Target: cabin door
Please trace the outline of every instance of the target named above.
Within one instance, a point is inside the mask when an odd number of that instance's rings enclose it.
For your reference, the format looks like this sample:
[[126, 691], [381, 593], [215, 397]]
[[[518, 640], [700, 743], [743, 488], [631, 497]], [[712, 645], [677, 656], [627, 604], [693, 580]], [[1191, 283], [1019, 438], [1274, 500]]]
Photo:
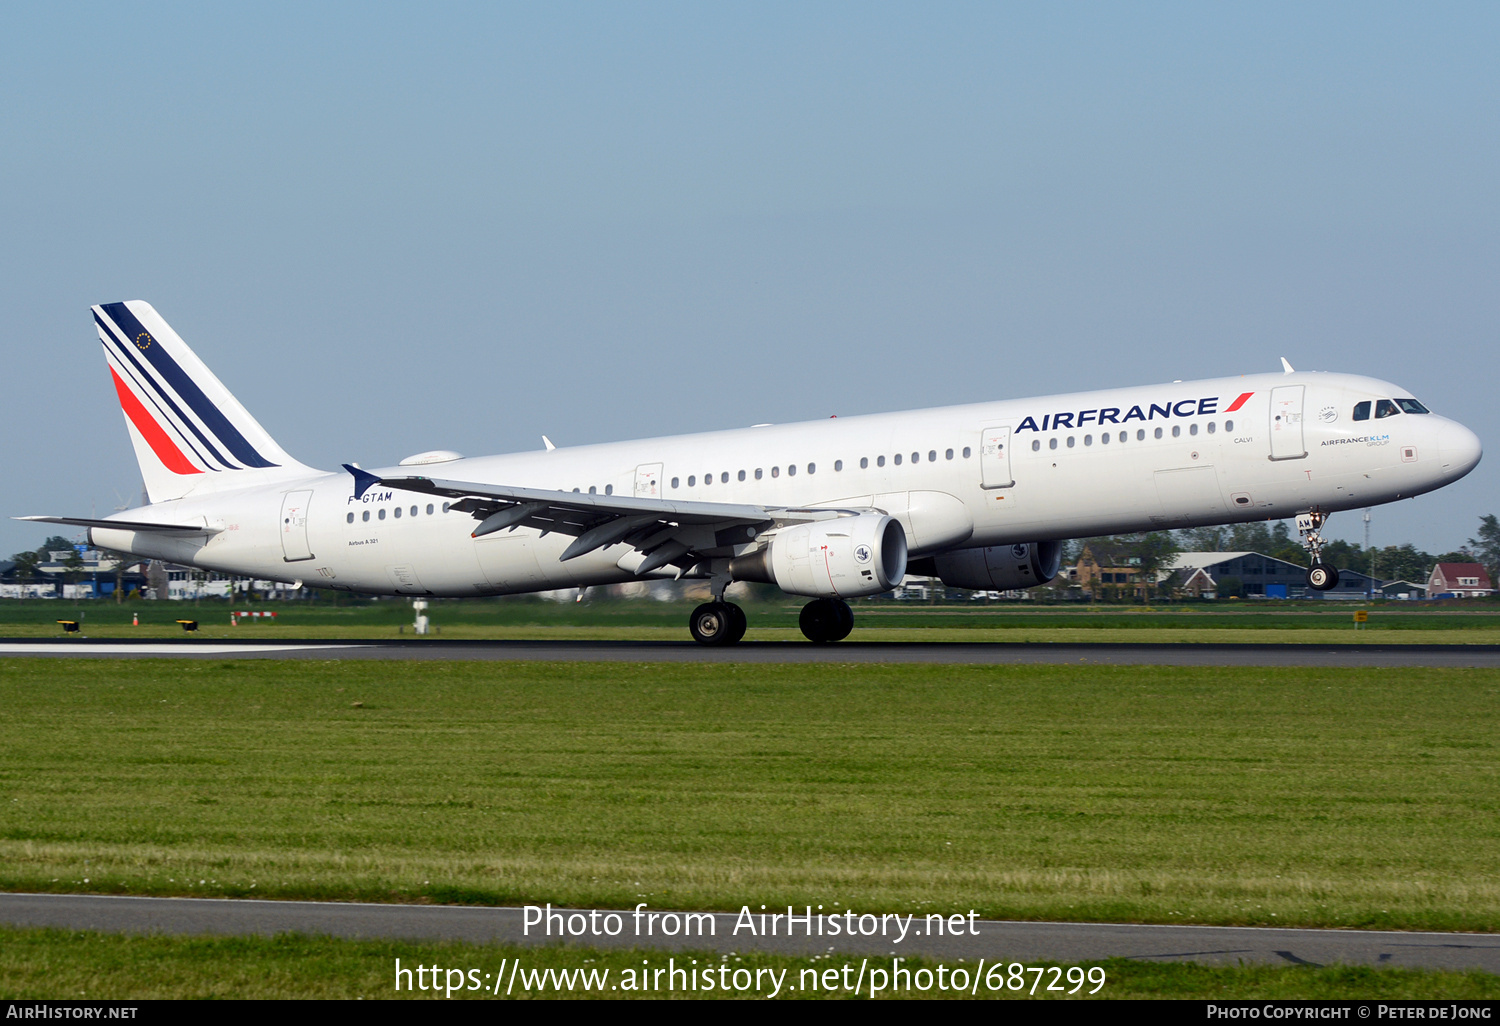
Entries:
[[981, 436], [980, 453], [980, 462], [983, 488], [988, 489], [1004, 488], [1012, 486], [1014, 482], [1011, 470], [1010, 447], [1011, 427], [1005, 426], [985, 429]]
[[641, 465], [636, 468], [634, 494], [637, 497], [657, 499], [661, 497], [661, 479], [663, 463]]
[[312, 490], [291, 491], [284, 495], [281, 511], [281, 536], [284, 558], [288, 562], [314, 559], [309, 547], [307, 525], [307, 516]]
[[1271, 393], [1270, 414], [1270, 460], [1285, 460], [1302, 458], [1307, 455], [1303, 434], [1303, 410], [1305, 385], [1274, 386]]

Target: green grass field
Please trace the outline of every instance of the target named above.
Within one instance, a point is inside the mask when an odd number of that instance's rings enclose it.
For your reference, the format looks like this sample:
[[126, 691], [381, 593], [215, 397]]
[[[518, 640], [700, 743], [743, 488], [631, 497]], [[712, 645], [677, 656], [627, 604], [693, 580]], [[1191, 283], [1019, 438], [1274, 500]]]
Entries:
[[1499, 671], [1210, 668], [320, 662], [50, 661], [0, 660], [0, 887], [7, 889], [382, 900], [713, 908], [810, 903], [877, 911], [978, 911], [989, 917], [1481, 930], [1500, 927]]
[[[1164, 642], [1500, 644], [1500, 605], [1487, 602], [1440, 604], [1291, 602], [1227, 602], [1160, 607], [1000, 604], [934, 605], [884, 601], [857, 601], [854, 641]], [[240, 603], [196, 602], [0, 601], [0, 637], [59, 637], [58, 619], [79, 619], [87, 636], [95, 638], [182, 637], [177, 618], [197, 619], [204, 638], [409, 638], [412, 610], [406, 600], [367, 601], [343, 605], [320, 602]], [[439, 633], [432, 640], [516, 639], [521, 640], [684, 640], [691, 601], [599, 600], [558, 603], [527, 596], [507, 599], [434, 601], [429, 613]], [[751, 625], [748, 640], [803, 640], [797, 625], [800, 600], [780, 599], [746, 603]], [[231, 607], [277, 611], [277, 619], [230, 624]], [[1370, 609], [1370, 623], [1357, 629], [1351, 614], [1357, 609]]]
[[[0, 928], [0, 999], [262, 999], [447, 998], [448, 970], [475, 970], [452, 978], [454, 999], [497, 1000], [488, 990], [496, 974], [511, 983], [510, 998], [729, 997], [770, 996], [779, 978], [782, 998], [848, 998], [849, 990], [811, 986], [824, 972], [852, 960], [751, 954], [730, 957], [705, 952], [599, 951], [586, 948], [524, 948], [507, 945], [428, 944], [282, 936], [273, 939], [133, 937], [53, 930]], [[1095, 998], [1306, 999], [1407, 999], [1492, 1000], [1500, 996], [1500, 977], [1484, 973], [1338, 967], [1213, 967], [1111, 960], [1097, 964], [1106, 977]], [[663, 993], [614, 990], [645, 967], [669, 967], [668, 958], [690, 969], [724, 965], [729, 972], [712, 975], [735, 986], [734, 970], [745, 989]], [[1035, 993], [978, 986], [978, 997], [1023, 999], [1069, 998], [1067, 977], [1048, 974]], [[417, 983], [414, 974], [395, 990], [397, 958], [403, 967], [440, 966], [445, 990], [405, 989]], [[928, 975], [928, 990], [904, 989], [878, 994], [884, 998], [969, 997], [937, 989]], [[933, 969], [939, 964], [929, 958], [902, 960], [908, 970]], [[1095, 986], [1082, 977], [1074, 999], [1087, 1000]], [[586, 990], [577, 974], [590, 972], [598, 989]], [[976, 970], [974, 963], [947, 962], [948, 969]], [[507, 970], [515, 959], [522, 968], [513, 979]], [[529, 975], [552, 969], [551, 978]], [[1063, 993], [1045, 991], [1055, 981]], [[558, 985], [559, 969], [570, 985]]]

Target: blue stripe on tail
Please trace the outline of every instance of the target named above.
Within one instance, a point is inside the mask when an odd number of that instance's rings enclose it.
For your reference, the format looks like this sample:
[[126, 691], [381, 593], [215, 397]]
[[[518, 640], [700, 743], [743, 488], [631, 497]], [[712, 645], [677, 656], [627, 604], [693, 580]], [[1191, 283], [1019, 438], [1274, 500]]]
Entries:
[[100, 306], [128, 338], [136, 343], [136, 347], [227, 449], [247, 467], [266, 468], [277, 466], [261, 455], [239, 432], [161, 345], [150, 343], [155, 340], [123, 303], [113, 303]]

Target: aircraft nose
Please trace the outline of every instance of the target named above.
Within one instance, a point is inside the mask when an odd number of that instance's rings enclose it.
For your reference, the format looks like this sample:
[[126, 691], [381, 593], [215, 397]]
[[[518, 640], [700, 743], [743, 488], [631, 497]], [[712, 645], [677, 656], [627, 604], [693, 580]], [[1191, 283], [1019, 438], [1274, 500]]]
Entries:
[[1455, 421], [1448, 421], [1440, 428], [1438, 442], [1440, 462], [1443, 473], [1456, 479], [1469, 473], [1478, 463], [1482, 456], [1482, 446], [1479, 438], [1473, 431]]

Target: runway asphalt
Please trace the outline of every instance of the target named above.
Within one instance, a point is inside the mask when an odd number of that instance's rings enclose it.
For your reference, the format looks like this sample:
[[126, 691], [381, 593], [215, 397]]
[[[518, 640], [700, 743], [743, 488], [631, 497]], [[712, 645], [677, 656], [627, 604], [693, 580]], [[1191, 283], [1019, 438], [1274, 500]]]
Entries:
[[1060, 664], [1222, 666], [1399, 667], [1500, 667], [1500, 645], [1282, 644], [1108, 644], [920, 642], [862, 642], [819, 645], [803, 642], [746, 642], [726, 648], [709, 648], [690, 641], [458, 641], [427, 639], [362, 641], [332, 640], [222, 642], [189, 640], [12, 639], [0, 642], [0, 656], [127, 658], [263, 658], [427, 660], [508, 660], [660, 662], [813, 663]]
[[[1353, 965], [1500, 971], [1500, 936], [1476, 934], [967, 920], [927, 932], [921, 915], [906, 921], [905, 937], [892, 917], [837, 916], [841, 934], [832, 937], [830, 917], [814, 916], [807, 926], [799, 919], [788, 937], [785, 918], [773, 924], [753, 913], [751, 930], [742, 916], [731, 913], [708, 913], [692, 936], [682, 936], [681, 914], [646, 908], [638, 921], [629, 909], [615, 912], [555, 909], [551, 920], [539, 909], [532, 920], [552, 924], [550, 937], [539, 924], [527, 928], [525, 909], [250, 900], [0, 893], [0, 923], [137, 934], [272, 936], [291, 932], [351, 938], [544, 944], [571, 943], [590, 947], [729, 952], [766, 951], [790, 954], [921, 955], [949, 960], [1078, 963], [1120, 958], [1167, 962]], [[850, 938], [844, 929], [846, 922], [864, 934]]]

